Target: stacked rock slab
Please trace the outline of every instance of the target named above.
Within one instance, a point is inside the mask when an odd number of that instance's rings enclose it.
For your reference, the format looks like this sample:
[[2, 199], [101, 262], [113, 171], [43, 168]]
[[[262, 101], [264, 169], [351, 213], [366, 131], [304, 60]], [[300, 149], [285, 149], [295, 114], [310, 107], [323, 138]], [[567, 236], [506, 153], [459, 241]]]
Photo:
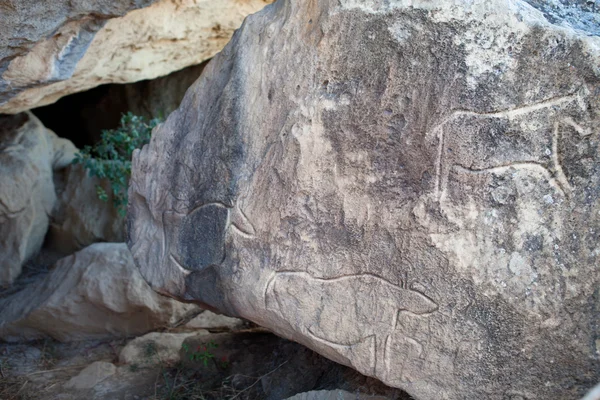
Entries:
[[108, 83], [123, 83], [155, 78], [207, 60], [222, 49], [245, 16], [261, 9], [269, 0], [100, 0], [92, 2], [85, 0], [58, 0], [50, 2], [0, 0], [0, 24], [3, 28], [0, 34], [0, 113], [15, 113], [55, 102], [61, 97]]
[[[34, 85], [45, 84], [62, 80], [71, 76], [78, 62], [85, 53], [93, 38], [109, 19], [123, 16], [132, 10], [150, 5], [154, 0], [103, 0], [92, 2], [81, 0], [58, 0], [50, 2], [0, 0], [0, 25], [3, 29], [0, 33], [0, 104], [4, 103], [19, 92]], [[8, 112], [2, 108], [0, 113]]]
[[417, 399], [577, 399], [600, 379], [599, 350], [600, 180], [600, 40], [595, 32], [548, 15], [524, 1], [494, 0], [489, 2], [346, 0], [317, 0], [308, 2], [281, 1], [248, 18], [226, 48], [206, 68], [181, 105], [155, 133], [152, 142], [134, 156], [128, 227], [130, 249], [144, 276], [157, 291], [253, 321], [392, 386], [403, 388]]
[[192, 316], [198, 312], [196, 305], [184, 304], [157, 294], [146, 284], [135, 265], [125, 243], [96, 243], [75, 254], [61, 259], [47, 275], [19, 292], [0, 300], [0, 340], [13, 342], [51, 337], [60, 341], [69, 341], [140, 335], [156, 329], [170, 327], [181, 320]]
[[23, 264], [41, 248], [49, 222], [49, 216], [56, 202], [56, 196], [52, 172], [63, 168], [69, 164], [77, 150], [70, 141], [63, 139], [44, 127], [38, 119], [30, 113], [23, 113], [13, 116], [0, 116], [0, 286], [10, 285], [20, 273]]

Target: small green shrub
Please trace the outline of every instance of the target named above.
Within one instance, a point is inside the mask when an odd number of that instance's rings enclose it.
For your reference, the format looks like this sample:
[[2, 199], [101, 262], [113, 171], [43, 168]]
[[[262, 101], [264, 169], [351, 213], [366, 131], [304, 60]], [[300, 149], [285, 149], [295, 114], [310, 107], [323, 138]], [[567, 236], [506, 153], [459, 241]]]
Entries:
[[192, 351], [185, 342], [182, 346], [183, 350], [191, 361], [198, 361], [202, 362], [205, 367], [208, 366], [209, 361], [215, 358], [214, 354], [209, 349], [214, 349], [218, 347], [218, 346], [214, 341], [210, 341], [210, 342], [202, 346], [197, 346], [196, 351]]
[[[86, 146], [76, 155], [73, 164], [82, 164], [92, 175], [102, 179], [108, 179], [111, 187], [113, 203], [117, 209], [120, 215], [125, 215], [126, 211], [128, 182], [131, 174], [131, 158], [134, 150], [142, 147], [149, 142], [153, 128], [163, 121], [159, 118], [148, 120], [143, 117], [128, 113], [122, 116], [119, 128], [103, 131], [101, 141], [93, 146]], [[96, 190], [99, 199], [106, 202], [110, 197], [103, 187], [97, 184]]]

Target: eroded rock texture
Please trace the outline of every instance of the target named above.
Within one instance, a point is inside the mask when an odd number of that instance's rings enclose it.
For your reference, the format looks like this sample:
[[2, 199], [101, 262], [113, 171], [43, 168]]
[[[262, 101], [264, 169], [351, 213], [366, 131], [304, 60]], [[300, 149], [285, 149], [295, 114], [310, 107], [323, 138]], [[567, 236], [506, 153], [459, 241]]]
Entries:
[[39, 120], [31, 113], [24, 113], [14, 116], [0, 116], [0, 287], [10, 285], [21, 272], [23, 264], [40, 250], [49, 224], [49, 216], [57, 200], [53, 178], [53, 172], [68, 166], [77, 150], [70, 141], [60, 138], [53, 132], [45, 128]]
[[0, 0], [0, 24], [3, 28], [0, 34], [0, 113], [14, 113], [52, 103], [66, 95], [107, 83], [123, 83], [155, 78], [207, 60], [222, 49], [245, 16], [262, 8], [269, 0], [128, 0], [91, 2], [86, 0], [48, 2]]
[[[60, 0], [49, 2], [41, 2], [34, 0], [17, 1], [13, 0], [1, 0], [0, 5], [0, 25], [3, 29], [0, 33], [0, 106], [19, 92], [31, 85], [49, 83], [66, 79], [71, 76], [78, 62], [86, 51], [97, 32], [112, 18], [121, 17], [131, 10], [150, 5], [154, 0], [121, 0], [117, 1], [105, 0], [93, 2], [86, 0]], [[8, 112], [3, 105], [0, 112]]]
[[[81, 164], [68, 166], [54, 177], [57, 196], [57, 200], [51, 215], [48, 233], [46, 240], [49, 247], [64, 254], [71, 254], [85, 247], [97, 242], [124, 242], [125, 220], [113, 203], [112, 190], [109, 180], [96, 178]], [[102, 187], [109, 198], [106, 202], [98, 198], [97, 191], [98, 186]]]
[[197, 313], [198, 309], [195, 305], [181, 303], [157, 294], [145, 282], [134, 264], [129, 251], [124, 243], [97, 243], [58, 261], [50, 273], [19, 292], [0, 300], [0, 339], [9, 342], [25, 341], [50, 337], [60, 341], [67, 341], [131, 336], [143, 334], [153, 330], [170, 327], [180, 321]]
[[155, 133], [151, 143], [135, 156], [130, 194], [129, 245], [144, 276], [157, 291], [251, 320], [390, 385], [403, 388], [417, 399], [577, 399], [600, 379], [598, 355], [600, 196], [599, 142], [600, 112], [600, 42], [594, 32], [557, 25], [525, 1], [456, 2], [353, 0], [318, 0], [309, 2], [281, 1], [248, 19], [223, 52], [214, 58], [178, 108]]

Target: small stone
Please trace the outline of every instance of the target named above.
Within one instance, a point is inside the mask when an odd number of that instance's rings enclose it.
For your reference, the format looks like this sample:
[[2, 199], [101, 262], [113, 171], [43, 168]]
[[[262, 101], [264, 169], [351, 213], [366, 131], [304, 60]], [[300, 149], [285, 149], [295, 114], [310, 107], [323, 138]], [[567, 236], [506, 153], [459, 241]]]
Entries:
[[115, 374], [116, 370], [116, 366], [108, 362], [98, 361], [91, 364], [84, 369], [76, 376], [70, 379], [64, 386], [68, 389], [90, 389], [107, 378]]

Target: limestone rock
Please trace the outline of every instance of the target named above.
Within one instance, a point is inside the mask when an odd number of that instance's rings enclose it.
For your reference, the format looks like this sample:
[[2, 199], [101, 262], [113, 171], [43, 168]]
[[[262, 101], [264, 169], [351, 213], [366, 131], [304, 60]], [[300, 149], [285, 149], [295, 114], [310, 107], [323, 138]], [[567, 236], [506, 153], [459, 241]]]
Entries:
[[29, 112], [13, 116], [0, 116], [0, 286], [10, 285], [21, 272], [22, 264], [39, 251], [48, 227], [49, 215], [56, 201], [56, 196], [53, 181], [53, 170], [62, 168], [70, 162], [76, 150], [70, 141], [59, 138], [51, 131], [45, 128], [39, 120]]
[[[0, 5], [0, 24], [3, 28], [0, 34], [0, 58], [3, 68], [2, 73], [6, 68], [6, 62], [27, 52], [39, 41], [51, 35], [66, 22], [79, 20], [81, 23], [95, 18], [97, 23], [101, 25], [107, 19], [123, 15], [133, 9], [146, 6], [152, 3], [152, 0], [129, 0], [111, 1], [107, 0], [91, 2], [84, 0], [58, 0], [51, 3], [26, 1], [17, 2], [9, 0], [1, 0]], [[63, 58], [68, 58], [66, 53]], [[25, 25], [23, 21], [29, 22]]]
[[139, 335], [155, 329], [171, 326], [180, 320], [197, 312], [196, 306], [184, 304], [157, 294], [146, 284], [134, 264], [126, 245], [121, 243], [97, 243], [57, 262], [49, 274], [16, 294], [0, 300], [0, 339], [7, 341], [19, 341], [50, 337], [62, 341], [103, 338], [119, 336]]
[[[57, 201], [52, 214], [48, 238], [49, 246], [66, 254], [70, 254], [96, 242], [122, 242], [124, 238], [124, 219], [112, 202], [112, 190], [108, 181], [90, 175], [88, 171], [81, 165], [71, 165], [59, 174], [55, 181], [60, 181], [57, 185]], [[110, 198], [106, 202], [99, 199], [97, 193], [97, 186], [102, 186]]]
[[224, 328], [232, 330], [238, 329], [244, 326], [244, 321], [238, 318], [233, 318], [223, 315], [216, 314], [208, 310], [205, 310], [197, 316], [188, 322], [185, 326], [186, 328], [199, 329], [207, 329]]
[[185, 339], [192, 336], [209, 335], [208, 331], [198, 331], [190, 333], [172, 333], [152, 332], [140, 337], [136, 338], [127, 344], [121, 351], [119, 358], [119, 363], [124, 364], [134, 364], [140, 366], [162, 363], [173, 363], [180, 360], [180, 350]]
[[[135, 0], [111, 2], [101, 1], [94, 4], [82, 1], [72, 2], [62, 1], [49, 11], [48, 6], [33, 4], [14, 7], [6, 0], [0, 0], [0, 22], [7, 21], [10, 25], [0, 38], [0, 48], [16, 42], [17, 50], [0, 52], [0, 113], [13, 113], [51, 103], [68, 94], [78, 92], [106, 83], [123, 83], [155, 78], [211, 58], [228, 42], [234, 30], [239, 27], [244, 17], [262, 8], [270, 0]], [[20, 39], [18, 21], [32, 21], [28, 40]]]
[[156, 132], [151, 143], [135, 155], [130, 193], [129, 246], [144, 276], [156, 290], [248, 319], [393, 386], [403, 388], [416, 399], [579, 399], [598, 379], [598, 288], [600, 284], [600, 40], [595, 34], [555, 24], [525, 1], [495, 0], [489, 2], [344, 0], [320, 0], [309, 2], [281, 1], [248, 18], [225, 49], [211, 61], [179, 107]]
[[387, 397], [377, 396], [372, 396], [359, 393], [351, 393], [346, 391], [340, 390], [321, 390], [317, 391], [312, 391], [298, 394], [285, 400], [385, 400]]
[[80, 390], [85, 389], [91, 389], [99, 383], [108, 378], [116, 373], [117, 369], [115, 365], [111, 363], [102, 361], [96, 361], [85, 368], [76, 376], [72, 378], [65, 384], [65, 388], [70, 389], [76, 389]]

